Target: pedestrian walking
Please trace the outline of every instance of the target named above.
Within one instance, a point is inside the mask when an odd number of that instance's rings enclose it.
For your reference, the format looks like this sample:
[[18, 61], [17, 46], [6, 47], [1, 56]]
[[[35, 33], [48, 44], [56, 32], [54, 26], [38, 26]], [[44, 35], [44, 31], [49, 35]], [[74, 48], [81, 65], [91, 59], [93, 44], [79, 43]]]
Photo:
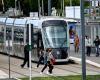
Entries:
[[91, 52], [91, 38], [90, 40], [89, 36], [86, 36], [85, 40], [86, 52], [87, 56], [90, 56]]
[[100, 56], [99, 55], [99, 49], [100, 41], [99, 36], [96, 36], [96, 40], [95, 38], [94, 42], [96, 49], [96, 57]]
[[48, 49], [47, 51], [48, 55], [47, 58], [47, 62], [44, 66], [40, 73], [41, 75], [43, 72], [47, 67], [48, 65], [49, 69], [49, 71], [48, 69], [47, 74], [51, 74], [52, 76], [52, 71], [54, 67], [53, 64], [53, 60], [54, 58], [52, 54], [52, 49]]
[[28, 44], [24, 46], [24, 60], [22, 64], [21, 63], [21, 68], [23, 68], [27, 62], [27, 66], [29, 69], [29, 55]]
[[44, 64], [44, 54], [43, 49], [40, 49], [39, 54], [39, 60], [36, 67], [34, 68], [38, 68], [41, 62], [42, 63], [43, 62]]
[[74, 41], [75, 53], [78, 53], [79, 51], [79, 39], [78, 35], [75, 35]]

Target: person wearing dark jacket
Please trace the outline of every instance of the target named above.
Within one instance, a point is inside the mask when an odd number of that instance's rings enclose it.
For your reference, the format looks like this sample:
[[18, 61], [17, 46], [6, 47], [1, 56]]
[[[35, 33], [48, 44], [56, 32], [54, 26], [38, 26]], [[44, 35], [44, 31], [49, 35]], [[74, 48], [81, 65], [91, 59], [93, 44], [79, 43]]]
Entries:
[[21, 63], [21, 68], [23, 68], [27, 62], [27, 66], [29, 69], [29, 55], [28, 44], [24, 46], [24, 60], [22, 65]]
[[42, 60], [44, 63], [44, 54], [43, 49], [40, 49], [39, 54], [39, 60], [37, 64], [37, 67], [34, 68], [38, 68], [40, 64], [41, 62], [42, 64]]
[[99, 49], [100, 41], [99, 36], [96, 36], [96, 39], [94, 41], [95, 47], [96, 45], [96, 57], [100, 56], [99, 55]]

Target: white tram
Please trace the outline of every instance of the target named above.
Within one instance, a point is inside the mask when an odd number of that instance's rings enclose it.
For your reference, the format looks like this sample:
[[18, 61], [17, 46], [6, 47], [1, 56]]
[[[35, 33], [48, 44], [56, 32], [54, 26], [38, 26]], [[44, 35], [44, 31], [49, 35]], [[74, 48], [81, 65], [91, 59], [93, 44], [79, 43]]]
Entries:
[[0, 18], [0, 52], [7, 54], [8, 54], [7, 52], [7, 48], [6, 43], [8, 39], [11, 43], [9, 44], [11, 44], [10, 49], [10, 55], [11, 55], [23, 58], [24, 57], [23, 53], [24, 55], [24, 46], [27, 42], [28, 38], [27, 35], [28, 37], [28, 26], [26, 25], [31, 24], [32, 24], [32, 54], [32, 60], [37, 61], [38, 57], [38, 52], [39, 50], [37, 49], [42, 48], [46, 50], [48, 48], [52, 48], [54, 57], [56, 58], [56, 61], [64, 61], [68, 58], [68, 54], [69, 42], [70, 44], [69, 39], [69, 27], [68, 27], [70, 23], [71, 23], [71, 24], [76, 22], [75, 20], [71, 19], [66, 19], [58, 17], [42, 17], [40, 18], [30, 18], [32, 19], [24, 18], [20, 19], [16, 18], [17, 19], [11, 18]]

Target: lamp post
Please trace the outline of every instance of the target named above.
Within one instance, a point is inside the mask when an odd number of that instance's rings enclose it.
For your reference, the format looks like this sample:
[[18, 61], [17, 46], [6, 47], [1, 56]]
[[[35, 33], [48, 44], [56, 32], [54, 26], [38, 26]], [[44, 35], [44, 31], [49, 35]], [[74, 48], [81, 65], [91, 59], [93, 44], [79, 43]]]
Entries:
[[11, 32], [7, 31], [7, 36], [6, 45], [8, 57], [9, 71], [9, 80], [11, 78], [10, 67], [10, 33]]
[[31, 79], [32, 75], [32, 73], [31, 69], [32, 71], [31, 67], [32, 63], [31, 62], [31, 53], [32, 55], [31, 46], [31, 37], [32, 39], [31, 34], [32, 36], [31, 31], [31, 27], [32, 27], [30, 22], [29, 27], [29, 65], [30, 75], [30, 79], [28, 80], [33, 80]]

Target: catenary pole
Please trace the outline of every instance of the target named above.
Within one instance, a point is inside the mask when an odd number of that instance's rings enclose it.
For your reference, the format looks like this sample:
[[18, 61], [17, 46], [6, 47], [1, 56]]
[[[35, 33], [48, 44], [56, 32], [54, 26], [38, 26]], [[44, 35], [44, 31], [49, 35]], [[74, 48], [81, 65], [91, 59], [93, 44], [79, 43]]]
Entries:
[[48, 16], [51, 16], [51, 0], [48, 0]]
[[40, 0], [38, 0], [38, 14], [40, 18]]
[[86, 62], [85, 53], [85, 30], [84, 17], [84, 0], [81, 0], [80, 2], [80, 6], [81, 20], [81, 25], [82, 39], [82, 80], [86, 80], [86, 64], [85, 60]]
[[72, 6], [72, 0], [70, 0], [70, 6]]
[[42, 16], [44, 16], [44, 1], [42, 0]]
[[17, 5], [16, 4], [17, 0], [15, 0], [15, 13], [14, 11], [16, 17], [16, 13]]
[[3, 13], [5, 11], [4, 4], [4, 0], [2, 0], [3, 9]]
[[64, 1], [66, 0], [63, 0], [63, 4], [62, 2], [63, 6], [63, 17], [65, 13], [65, 9], [64, 5], [65, 7]]

